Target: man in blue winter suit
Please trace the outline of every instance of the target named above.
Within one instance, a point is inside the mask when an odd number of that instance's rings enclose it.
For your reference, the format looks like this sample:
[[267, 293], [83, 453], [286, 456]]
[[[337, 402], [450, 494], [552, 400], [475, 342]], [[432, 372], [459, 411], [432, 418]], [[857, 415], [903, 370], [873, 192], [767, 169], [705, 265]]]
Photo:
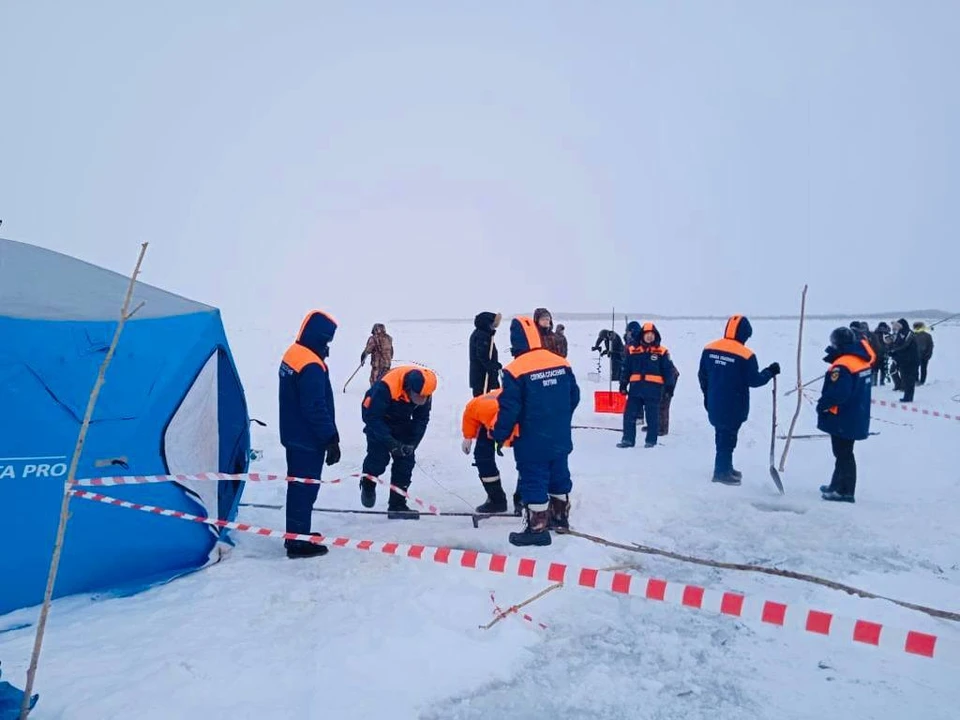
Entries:
[[499, 399], [499, 410], [492, 434], [495, 443], [501, 447], [513, 434], [518, 425], [518, 434], [513, 443], [521, 499], [525, 507], [525, 530], [509, 533], [509, 542], [515, 546], [547, 545], [551, 543], [550, 529], [562, 532], [569, 528], [570, 492], [573, 487], [567, 460], [573, 448], [571, 429], [572, 415], [580, 400], [580, 392], [570, 364], [566, 359], [543, 348], [537, 327], [530, 317], [519, 317], [512, 320], [510, 328], [511, 353], [515, 359], [503, 370], [502, 390]]
[[752, 326], [746, 317], [736, 315], [729, 318], [725, 328], [724, 337], [707, 345], [701, 355], [698, 377], [710, 423], [715, 429], [716, 454], [713, 481], [729, 485], [741, 485], [742, 473], [733, 468], [733, 453], [737, 444], [739, 429], [749, 416], [749, 388], [762, 387], [781, 371], [779, 364], [774, 362], [762, 371], [758, 370], [758, 362], [754, 353], [744, 345], [752, 335]]
[[660, 345], [661, 336], [654, 323], [645, 323], [642, 327], [634, 320], [627, 326], [627, 334], [631, 341], [627, 348], [621, 371], [619, 390], [621, 394], [628, 395], [623, 417], [623, 437], [617, 448], [627, 448], [635, 446], [637, 418], [645, 415], [647, 419], [647, 429], [644, 448], [656, 447], [659, 431], [660, 405], [665, 391], [672, 394], [676, 375], [668, 350]]
[[[362, 467], [363, 477], [360, 482], [362, 504], [369, 509], [376, 503], [376, 483], [369, 478], [379, 478], [385, 471], [392, 458], [391, 484], [405, 491], [410, 487], [415, 461], [415, 450], [424, 437], [430, 418], [433, 394], [437, 386], [437, 375], [429, 369], [416, 366], [400, 366], [389, 371], [366, 392], [362, 405], [362, 418], [367, 439], [367, 451]], [[419, 511], [409, 508], [405, 497], [391, 489], [388, 502], [388, 519], [419, 519]]]
[[[280, 440], [286, 451], [287, 476], [320, 480], [323, 464], [334, 465], [340, 460], [339, 436], [335, 420], [334, 400], [326, 362], [337, 325], [334, 319], [322, 311], [312, 311], [303, 320], [297, 339], [286, 351], [279, 368], [279, 414]], [[319, 535], [311, 532], [312, 507], [319, 490], [319, 485], [287, 482], [286, 530], [291, 533]], [[289, 558], [310, 557], [327, 554], [326, 545], [300, 540], [285, 540], [285, 547]]]
[[854, 452], [854, 441], [866, 439], [869, 434], [872, 382], [872, 366], [875, 356], [863, 345], [849, 328], [839, 327], [832, 332], [824, 361], [831, 364], [825, 375], [821, 396], [817, 404], [818, 429], [831, 435], [835, 466], [830, 484], [820, 487], [823, 500], [854, 503], [857, 470]]

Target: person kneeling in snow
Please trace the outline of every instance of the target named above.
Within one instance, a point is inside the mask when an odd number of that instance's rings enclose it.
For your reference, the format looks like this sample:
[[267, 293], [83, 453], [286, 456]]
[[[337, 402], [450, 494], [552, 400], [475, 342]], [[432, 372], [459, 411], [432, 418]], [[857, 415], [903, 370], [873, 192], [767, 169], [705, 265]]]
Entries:
[[[376, 483], [369, 478], [378, 478], [386, 469], [392, 458], [391, 485], [405, 491], [410, 487], [415, 461], [415, 450], [424, 437], [430, 418], [433, 394], [437, 386], [437, 377], [432, 370], [415, 366], [401, 366], [389, 371], [366, 392], [362, 405], [362, 419], [365, 425], [364, 432], [367, 436], [367, 451], [362, 468], [363, 476], [360, 481], [361, 501], [364, 507], [372, 508], [376, 501]], [[419, 512], [408, 507], [405, 496], [391, 489], [388, 504], [388, 518], [393, 519], [419, 519]]]
[[855, 441], [866, 439], [869, 435], [872, 379], [872, 357], [849, 328], [839, 327], [832, 332], [824, 361], [831, 364], [825, 375], [821, 396], [817, 404], [818, 429], [831, 435], [835, 466], [831, 483], [820, 487], [823, 500], [854, 502], [856, 480]]
[[[324, 462], [331, 466], [340, 460], [339, 436], [335, 420], [334, 398], [326, 362], [337, 325], [334, 319], [322, 311], [313, 311], [305, 317], [296, 341], [285, 352], [279, 370], [279, 410], [280, 440], [286, 451], [287, 476], [319, 480]], [[286, 530], [290, 533], [320, 535], [311, 531], [312, 508], [319, 490], [319, 485], [288, 481], [286, 501]], [[326, 554], [327, 546], [302, 540], [285, 540], [286, 555], [291, 558], [309, 557]]]
[[[496, 455], [504, 455], [495, 444], [490, 435], [495, 425], [499, 407], [497, 399], [502, 391], [498, 389], [471, 399], [465, 406], [462, 418], [463, 441], [461, 446], [464, 454], [469, 454], [473, 447], [474, 457], [474, 464], [487, 495], [487, 501], [475, 509], [479, 513], [505, 513], [507, 509], [507, 502], [496, 461]], [[514, 511], [517, 516], [521, 514], [519, 493], [515, 492], [513, 496]], [[510, 447], [517, 428], [502, 446]]]
[[661, 337], [654, 323], [646, 323], [641, 327], [635, 320], [628, 325], [628, 333], [634, 338], [640, 338], [639, 344], [632, 344], [628, 347], [620, 378], [620, 393], [628, 396], [623, 418], [623, 437], [617, 448], [634, 447], [636, 439], [636, 422], [639, 415], [645, 415], [647, 420], [645, 448], [656, 446], [659, 433], [660, 408], [665, 390], [673, 393], [674, 367], [668, 350], [660, 345]]
[[513, 442], [514, 454], [519, 477], [518, 483], [525, 512], [525, 529], [519, 533], [510, 533], [508, 542], [517, 546], [551, 544], [550, 529], [561, 531], [569, 528], [570, 494], [572, 483], [567, 459], [572, 450], [571, 422], [573, 413], [580, 400], [580, 391], [568, 360], [543, 349], [536, 324], [527, 316], [512, 319], [510, 330], [511, 353], [515, 359], [503, 370], [503, 389], [498, 399], [499, 409], [492, 436], [497, 445], [504, 445], [516, 429], [519, 434]]

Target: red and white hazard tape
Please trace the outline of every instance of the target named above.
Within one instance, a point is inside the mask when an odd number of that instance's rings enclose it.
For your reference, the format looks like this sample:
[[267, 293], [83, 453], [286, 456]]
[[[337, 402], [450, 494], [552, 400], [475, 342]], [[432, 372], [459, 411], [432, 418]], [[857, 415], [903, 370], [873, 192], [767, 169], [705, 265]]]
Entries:
[[268, 537], [329, 544], [334, 547], [379, 552], [387, 555], [432, 561], [441, 564], [495, 573], [564, 583], [568, 586], [660, 601], [761, 623], [876, 647], [889, 651], [939, 659], [960, 664], [960, 648], [938, 636], [918, 631], [908, 631], [866, 620], [849, 618], [831, 613], [747, 597], [739, 593], [721, 591], [600, 569], [571, 567], [565, 564], [462, 549], [316, 536], [283, 532], [242, 523], [201, 517], [181, 512], [126, 501], [83, 490], [69, 490], [70, 494], [79, 498]]
[[548, 626], [535, 620], [528, 613], [520, 613], [518, 605], [514, 605], [503, 611], [496, 601], [494, 592], [491, 591], [490, 596], [491, 601], [494, 607], [494, 615], [498, 618], [504, 618], [510, 614], [516, 614], [521, 618], [526, 621], [537, 626], [541, 629], [546, 630]]
[[907, 404], [890, 402], [891, 401], [871, 399], [872, 404], [893, 408], [898, 408], [906, 412], [922, 415], [952, 420], [960, 421], [960, 415], [953, 415], [933, 410], [930, 410]]
[[[147, 484], [170, 482], [215, 481], [279, 482], [310, 484], [341, 484], [346, 478], [340, 478], [327, 480], [270, 474], [254, 473], [244, 474], [208, 473], [197, 474], [117, 476], [77, 479], [72, 485], [76, 487], [100, 487]], [[438, 507], [410, 494], [406, 491], [380, 478], [362, 473], [352, 473], [347, 478], [365, 478], [388, 487], [393, 491], [412, 501], [432, 514], [442, 514]]]
[[[273, 474], [252, 473], [248, 474], [238, 474], [216, 473], [208, 473], [161, 475], [149, 475], [98, 477], [78, 479], [73, 483], [77, 487], [98, 487], [175, 482], [212, 481], [274, 482], [279, 481], [308, 484], [337, 484], [343, 482], [343, 478], [331, 479], [321, 479], [303, 478]], [[358, 473], [349, 477], [359, 477]]]

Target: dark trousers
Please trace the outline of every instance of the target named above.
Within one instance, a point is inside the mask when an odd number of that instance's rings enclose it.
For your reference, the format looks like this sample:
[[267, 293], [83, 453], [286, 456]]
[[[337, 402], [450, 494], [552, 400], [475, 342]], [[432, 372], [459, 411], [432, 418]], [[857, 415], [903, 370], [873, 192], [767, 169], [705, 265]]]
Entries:
[[546, 504], [550, 495], [566, 495], [572, 490], [572, 481], [568, 465], [568, 455], [565, 454], [546, 461], [520, 461], [516, 463], [518, 474], [518, 487], [522, 501], [525, 505], [536, 504]]
[[903, 392], [902, 402], [912, 402], [914, 398], [915, 387], [917, 382], [917, 377], [915, 369], [909, 373], [901, 373], [900, 380], [900, 388]]
[[715, 427], [715, 446], [716, 450], [714, 474], [717, 476], [728, 474], [733, 470], [733, 454], [738, 442], [738, 436], [740, 425], [727, 427]]
[[621, 355], [616, 355], [610, 354], [610, 365], [611, 379], [615, 382], [619, 382], [621, 372], [623, 356]]
[[919, 384], [924, 385], [926, 381], [927, 377], [928, 366], [930, 358], [921, 359], [919, 367]]
[[[391, 456], [389, 449], [386, 445], [367, 436], [367, 452], [362, 465], [362, 472], [367, 475], [380, 478], [392, 460], [390, 483], [401, 489], [407, 490], [411, 483], [413, 470], [415, 466], [415, 456], [395, 458]], [[404, 507], [406, 503], [405, 497], [391, 490], [387, 508]]]
[[[319, 484], [307, 484], [288, 481], [286, 497], [286, 531], [292, 533], [307, 534], [311, 532], [312, 509], [320, 488]], [[291, 477], [314, 479], [320, 479], [325, 457], [325, 451], [314, 452], [305, 450], [286, 448], [287, 475]]]
[[474, 464], [477, 469], [480, 479], [498, 477], [499, 471], [496, 461], [495, 449], [493, 440], [487, 437], [486, 431], [481, 429], [480, 433], [476, 440], [474, 447]]
[[656, 444], [659, 432], [660, 403], [659, 399], [652, 400], [637, 396], [628, 396], [623, 416], [623, 433], [622, 442], [633, 445], [636, 441], [636, 424], [638, 418], [646, 417], [647, 427], [645, 442]]
[[854, 440], [842, 438], [832, 434], [832, 448], [835, 459], [835, 467], [830, 486], [832, 490], [843, 495], [854, 495], [855, 491], [857, 470], [854, 452]]
[[658, 433], [660, 437], [667, 435], [669, 431], [669, 413], [672, 397], [673, 396], [665, 393], [660, 402], [659, 421], [659, 431]]

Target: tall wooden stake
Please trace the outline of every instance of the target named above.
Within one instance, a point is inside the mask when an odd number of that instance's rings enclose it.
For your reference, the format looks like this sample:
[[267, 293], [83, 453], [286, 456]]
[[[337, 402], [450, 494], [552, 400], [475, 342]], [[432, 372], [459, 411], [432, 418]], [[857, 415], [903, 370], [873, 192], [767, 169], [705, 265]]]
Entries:
[[42, 606], [40, 614], [20, 712], [20, 720], [25, 720], [30, 711], [30, 699], [36, 675], [43, 639], [61, 556], [65, 532], [69, 516], [70, 491], [76, 480], [76, 471], [83, 448], [95, 405], [105, 378], [105, 373], [112, 359], [125, 323], [143, 306], [142, 302], [129, 312], [129, 308], [136, 282], [148, 243], [142, 243], [141, 248], [120, 313], [119, 320], [111, 343], [101, 366], [89, 399], [74, 450], [64, 489], [60, 513], [59, 523]]
[[790, 446], [797, 420], [801, 410], [802, 398], [802, 386], [803, 388], [801, 361], [804, 323], [805, 317], [805, 303], [808, 286], [805, 283], [802, 293], [801, 310], [799, 328], [797, 355], [797, 405], [792, 419], [789, 428], [783, 452], [780, 460], [779, 471], [784, 473], [785, 463]]

